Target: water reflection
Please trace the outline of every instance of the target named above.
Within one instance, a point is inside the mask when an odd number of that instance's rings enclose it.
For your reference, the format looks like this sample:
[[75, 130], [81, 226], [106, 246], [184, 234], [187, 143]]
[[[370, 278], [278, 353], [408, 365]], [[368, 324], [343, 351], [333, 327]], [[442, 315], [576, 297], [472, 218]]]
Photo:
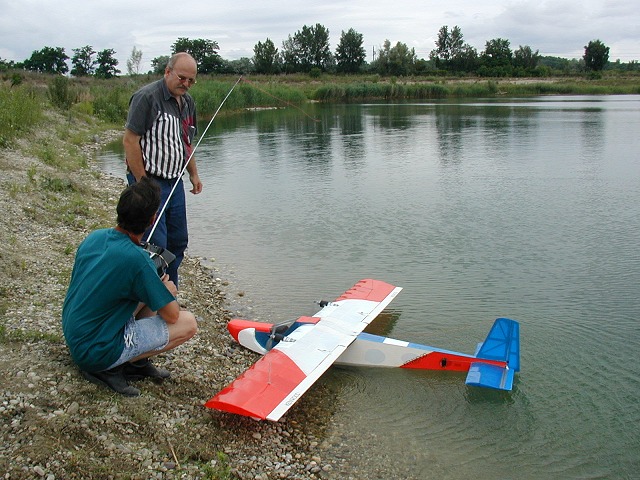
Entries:
[[514, 390], [510, 392], [474, 387], [467, 387], [464, 396], [467, 402], [474, 404], [512, 405], [515, 404], [518, 393], [517, 384], [514, 385]]
[[436, 138], [438, 142], [440, 162], [444, 165], [456, 164], [462, 161], [463, 142], [464, 138], [462, 134], [464, 130], [471, 130], [475, 122], [472, 117], [462, 112], [464, 107], [461, 105], [450, 106], [438, 105], [435, 108], [436, 115], [435, 116]]
[[606, 124], [606, 116], [600, 112], [596, 113], [589, 111], [582, 111], [578, 121], [580, 125], [581, 135], [582, 152], [581, 156], [584, 160], [585, 165], [596, 166], [602, 157], [603, 148], [605, 148], [607, 131]]
[[382, 312], [369, 324], [365, 330], [368, 333], [381, 336], [389, 336], [397, 323], [401, 315], [401, 311], [391, 308], [387, 308]]

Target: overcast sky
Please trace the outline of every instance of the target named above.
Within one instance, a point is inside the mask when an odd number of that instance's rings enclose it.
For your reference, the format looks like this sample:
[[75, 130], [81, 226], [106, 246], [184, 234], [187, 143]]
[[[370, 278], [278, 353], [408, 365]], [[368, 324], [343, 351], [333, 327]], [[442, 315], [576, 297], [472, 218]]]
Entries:
[[170, 54], [171, 45], [180, 37], [213, 40], [219, 44], [221, 57], [230, 60], [252, 56], [255, 44], [270, 38], [280, 50], [283, 41], [306, 25], [321, 24], [329, 30], [331, 49], [334, 53], [342, 32], [352, 28], [363, 35], [368, 62], [387, 38], [393, 46], [400, 41], [415, 49], [418, 58], [428, 59], [441, 26], [460, 26], [465, 42], [482, 52], [488, 39], [501, 38], [509, 40], [512, 49], [527, 45], [541, 54], [570, 58], [581, 58], [588, 41], [598, 39], [610, 47], [610, 61], [640, 60], [640, 7], [637, 0], [420, 0], [327, 0], [323, 1], [259, 0], [212, 1], [208, 0], [101, 0], [0, 0], [0, 59], [22, 61], [44, 47], [63, 47], [70, 58], [74, 49], [89, 45], [95, 50], [114, 49], [121, 71], [126, 74], [126, 63], [134, 46], [143, 53], [142, 71], [148, 71], [152, 58]]

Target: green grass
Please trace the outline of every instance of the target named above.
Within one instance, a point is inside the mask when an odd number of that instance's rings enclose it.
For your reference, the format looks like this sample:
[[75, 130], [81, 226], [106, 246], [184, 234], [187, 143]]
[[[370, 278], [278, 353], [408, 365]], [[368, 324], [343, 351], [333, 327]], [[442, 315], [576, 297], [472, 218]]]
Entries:
[[[224, 114], [249, 108], [274, 107], [303, 104], [309, 100], [328, 102], [353, 102], [375, 100], [433, 99], [463, 97], [576, 94], [581, 95], [640, 94], [640, 75], [604, 74], [569, 78], [557, 77], [530, 82], [508, 79], [421, 77], [381, 77], [377, 75], [336, 75], [322, 74], [316, 78], [305, 74], [265, 76], [257, 75], [243, 76], [220, 112]], [[43, 122], [43, 109], [52, 107], [67, 114], [70, 122], [74, 122], [74, 116], [95, 119], [97, 132], [105, 124], [121, 126], [126, 119], [130, 96], [140, 87], [162, 77], [155, 75], [113, 78], [109, 80], [90, 78], [64, 78], [40, 75], [33, 78], [28, 77], [19, 85], [11, 86], [5, 83], [0, 88], [0, 147], [10, 145], [15, 138], [24, 137]], [[215, 113], [239, 77], [202, 75], [190, 91], [196, 102], [200, 119], [208, 119]], [[43, 146], [42, 157], [45, 162], [54, 166], [61, 160]], [[48, 83], [48, 91], [41, 87], [43, 79]]]
[[95, 86], [91, 89], [91, 96], [93, 100], [91, 109], [94, 115], [105, 121], [113, 123], [121, 123], [126, 119], [131, 93], [130, 89], [125, 85], [104, 85], [100, 84]]
[[[301, 90], [275, 82], [259, 83], [251, 83], [242, 80], [228, 97], [223, 107], [225, 111], [236, 111], [248, 108], [267, 107], [281, 107], [291, 104], [301, 104], [307, 101], [307, 98]], [[226, 82], [207, 79], [199, 82], [190, 92], [196, 103], [200, 118], [211, 117], [217, 110], [237, 80]]]
[[[8, 309], [8, 292], [6, 287], [0, 287], [0, 317], [4, 316]], [[4, 338], [6, 331], [5, 327], [2, 325], [0, 325], [0, 339]]]
[[356, 102], [379, 99], [390, 100], [405, 100], [409, 99], [424, 100], [446, 98], [461, 98], [490, 97], [498, 95], [506, 96], [571, 94], [582, 95], [640, 94], [640, 79], [619, 82], [603, 80], [542, 81], [534, 82], [500, 81], [494, 79], [488, 80], [464, 80], [410, 81], [400, 82], [391, 80], [391, 82], [327, 83], [319, 86], [314, 92], [312, 98], [316, 100], [329, 103], [336, 102]]
[[222, 452], [217, 452], [217, 459], [204, 466], [203, 470], [205, 475], [205, 480], [229, 480], [234, 478], [231, 471], [230, 467], [228, 463], [228, 457]]
[[7, 330], [5, 326], [0, 325], [0, 342], [4, 343], [15, 342], [25, 342], [42, 341], [57, 344], [61, 343], [63, 340], [61, 335], [47, 333], [35, 330], [26, 330], [22, 329], [16, 330]]
[[618, 84], [603, 82], [582, 82], [572, 81], [570, 82], [559, 82], [555, 83], [541, 82], [525, 84], [514, 84], [500, 83], [500, 89], [501, 93], [511, 96], [526, 95], [611, 95], [640, 94], [640, 84], [636, 85], [632, 84]]
[[466, 85], [460, 84], [445, 85], [441, 83], [401, 83], [393, 82], [354, 83], [338, 84], [334, 83], [322, 85], [315, 90], [313, 99], [324, 102], [355, 102], [378, 99], [391, 100], [420, 99], [437, 99], [455, 96], [482, 96], [491, 94], [492, 90], [491, 83], [487, 82]]
[[43, 106], [46, 102], [44, 94], [32, 86], [28, 85], [22, 85], [10, 87], [5, 84], [0, 84], [0, 147], [9, 147], [15, 139], [26, 135], [43, 121]]

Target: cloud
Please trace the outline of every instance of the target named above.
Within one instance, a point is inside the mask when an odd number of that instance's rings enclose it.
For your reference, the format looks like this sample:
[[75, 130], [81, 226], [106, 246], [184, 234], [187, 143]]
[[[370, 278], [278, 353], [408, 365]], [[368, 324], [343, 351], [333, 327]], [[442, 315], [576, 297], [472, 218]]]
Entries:
[[393, 43], [402, 42], [415, 49], [419, 58], [426, 58], [434, 47], [440, 26], [460, 26], [465, 41], [481, 52], [487, 41], [496, 38], [508, 38], [513, 49], [525, 44], [542, 54], [577, 58], [582, 56], [584, 47], [590, 40], [599, 39], [612, 49], [609, 56], [627, 61], [640, 58], [640, 11], [635, 0], [622, 0], [500, 1], [451, 0], [445, 3], [433, 0], [392, 2], [379, 0], [321, 1], [294, 2], [290, 0], [263, 2], [240, 0], [218, 4], [203, 0], [181, 3], [165, 0], [146, 1], [111, 0], [107, 2], [24, 0], [20, 2], [0, 0], [0, 58], [22, 62], [44, 46], [61, 47], [72, 57], [72, 49], [90, 45], [97, 51], [113, 48], [123, 70], [134, 46], [143, 52], [143, 69], [148, 69], [153, 58], [170, 53], [171, 45], [180, 37], [209, 39], [218, 42], [222, 58], [252, 57], [255, 44], [270, 38], [279, 49], [283, 41], [306, 25], [320, 24], [329, 29], [332, 51], [336, 47], [342, 31], [353, 28], [363, 35], [365, 50], [369, 56], [388, 39]]

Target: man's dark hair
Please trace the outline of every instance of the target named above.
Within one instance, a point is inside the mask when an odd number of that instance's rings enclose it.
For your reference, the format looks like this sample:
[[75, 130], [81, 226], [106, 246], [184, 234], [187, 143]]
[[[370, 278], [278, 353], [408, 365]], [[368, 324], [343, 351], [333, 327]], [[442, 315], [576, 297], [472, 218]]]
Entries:
[[117, 206], [117, 220], [118, 226], [134, 234], [141, 234], [150, 226], [153, 216], [159, 209], [161, 198], [161, 193], [159, 185], [152, 179], [145, 176], [139, 181], [125, 189], [120, 196]]

